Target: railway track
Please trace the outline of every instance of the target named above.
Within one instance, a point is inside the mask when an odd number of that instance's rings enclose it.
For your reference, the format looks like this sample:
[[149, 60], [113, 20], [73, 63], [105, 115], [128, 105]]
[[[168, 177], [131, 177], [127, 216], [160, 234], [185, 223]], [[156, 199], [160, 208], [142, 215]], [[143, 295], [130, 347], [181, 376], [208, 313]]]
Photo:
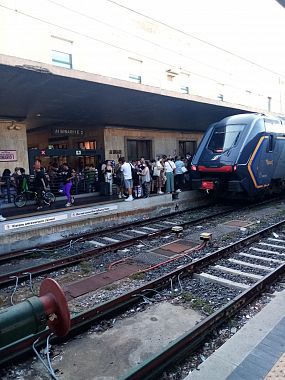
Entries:
[[[69, 240], [61, 241], [59, 246], [53, 244], [22, 252], [16, 252], [3, 255], [0, 256], [0, 288], [15, 284], [15, 278], [19, 281], [29, 280], [30, 276], [37, 276], [71, 266], [103, 254], [107, 252], [121, 250], [142, 241], [156, 238], [164, 234], [173, 232], [173, 227], [188, 228], [212, 219], [226, 215], [236, 210], [236, 207], [220, 207], [206, 207], [200, 207], [196, 210], [191, 209], [191, 215], [195, 212], [203, 212], [205, 216], [193, 218], [190, 214], [188, 210], [167, 216], [152, 218], [146, 221], [139, 221], [99, 232], [85, 234], [73, 240]], [[33, 264], [33, 259], [39, 261], [40, 257], [44, 262]], [[34, 256], [32, 260], [26, 261], [30, 256]], [[20, 269], [15, 269], [16, 265]], [[12, 266], [13, 270], [8, 269]]]
[[[215, 281], [226, 287], [233, 286], [239, 289], [239, 294], [221, 308], [213, 313], [165, 349], [125, 375], [121, 379], [157, 379], [160, 374], [179, 360], [193, 352], [211, 331], [231, 317], [257, 297], [264, 291], [285, 272], [285, 237], [280, 230], [285, 224], [285, 219], [271, 226], [203, 257], [184, 265], [180, 265], [174, 270], [162, 276], [118, 297], [72, 317], [71, 329], [69, 338], [79, 333], [103, 319], [111, 318], [141, 301], [143, 296], [150, 297], [156, 292], [168, 287], [172, 278], [179, 278], [184, 288], [183, 280], [196, 276], [202, 281]], [[1, 365], [22, 354], [30, 352], [32, 343], [39, 338], [38, 347], [42, 345], [49, 332], [46, 331], [35, 336], [31, 336], [0, 351], [0, 361]], [[272, 232], [277, 233], [275, 237], [269, 236]], [[250, 279], [249, 283], [244, 284], [246, 279]]]
[[[265, 204], [272, 203], [272, 200], [257, 204], [244, 206], [239, 208], [230, 206], [226, 207], [214, 206], [202, 206], [189, 210], [178, 211], [170, 215], [164, 215], [146, 220], [142, 220], [113, 227], [102, 231], [90, 232], [67, 239], [62, 240], [58, 243], [54, 243], [23, 251], [19, 251], [7, 254], [0, 255], [0, 288], [22, 282], [41, 275], [76, 265], [84, 261], [96, 258], [108, 252], [115, 252], [130, 247], [136, 243], [154, 239], [165, 234], [172, 232], [175, 227], [185, 229], [226, 215], [238, 210], [248, 209]], [[204, 215], [195, 217], [198, 213]]]

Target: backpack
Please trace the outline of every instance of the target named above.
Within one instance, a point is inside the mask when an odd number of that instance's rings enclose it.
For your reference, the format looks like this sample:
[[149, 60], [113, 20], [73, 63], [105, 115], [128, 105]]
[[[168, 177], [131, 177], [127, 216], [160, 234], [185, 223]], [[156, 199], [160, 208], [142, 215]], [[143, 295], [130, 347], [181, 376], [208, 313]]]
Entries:
[[19, 191], [28, 191], [29, 189], [29, 176], [25, 174], [20, 176], [19, 177]]
[[23, 176], [22, 185], [22, 190], [24, 191], [28, 191], [29, 189], [29, 179], [27, 175], [25, 175]]

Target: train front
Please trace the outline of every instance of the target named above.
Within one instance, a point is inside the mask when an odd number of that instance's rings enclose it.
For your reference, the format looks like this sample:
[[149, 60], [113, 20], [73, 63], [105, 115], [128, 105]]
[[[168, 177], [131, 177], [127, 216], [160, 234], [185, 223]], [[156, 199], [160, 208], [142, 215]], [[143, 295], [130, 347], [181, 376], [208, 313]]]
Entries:
[[212, 124], [207, 131], [202, 140], [196, 153], [193, 158], [191, 167], [192, 187], [194, 189], [204, 190], [215, 195], [220, 196], [246, 192], [246, 183], [242, 183], [247, 179], [241, 179], [241, 173], [238, 173], [238, 161], [243, 144], [242, 137], [245, 126], [244, 124], [235, 122], [231, 116], [217, 123]]

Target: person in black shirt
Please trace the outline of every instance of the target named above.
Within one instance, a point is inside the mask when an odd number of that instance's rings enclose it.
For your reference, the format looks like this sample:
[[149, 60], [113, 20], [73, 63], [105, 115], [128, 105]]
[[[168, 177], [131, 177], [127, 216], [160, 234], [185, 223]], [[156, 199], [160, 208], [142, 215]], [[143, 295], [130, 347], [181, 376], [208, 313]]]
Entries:
[[43, 191], [47, 191], [47, 188], [44, 180], [45, 176], [44, 170], [43, 169], [39, 167], [35, 167], [35, 173], [34, 186], [34, 190], [37, 194], [37, 206], [38, 204], [37, 210], [38, 210], [42, 209], [43, 205]]

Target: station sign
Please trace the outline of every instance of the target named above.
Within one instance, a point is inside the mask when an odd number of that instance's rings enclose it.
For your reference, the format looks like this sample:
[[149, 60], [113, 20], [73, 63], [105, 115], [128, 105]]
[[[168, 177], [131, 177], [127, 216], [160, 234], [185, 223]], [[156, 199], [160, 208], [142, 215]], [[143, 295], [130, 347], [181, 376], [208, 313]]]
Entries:
[[52, 128], [51, 130], [51, 134], [55, 136], [72, 136], [74, 137], [79, 136], [83, 136], [84, 134], [84, 130], [80, 129], [76, 129], [68, 128], [58, 127], [60, 128]]
[[0, 162], [6, 162], [17, 161], [17, 151], [15, 150], [0, 150]]
[[64, 220], [68, 218], [67, 214], [64, 214], [60, 215], [55, 215], [44, 217], [40, 217], [32, 218], [24, 220], [12, 222], [13, 223], [6, 222], [5, 225], [4, 229], [7, 231], [24, 228], [37, 226], [38, 225], [47, 224], [55, 222]]
[[119, 207], [116, 205], [111, 205], [107, 206], [97, 207], [83, 209], [81, 210], [71, 212], [71, 218], [78, 217], [86, 216], [91, 215], [95, 215], [104, 213], [116, 210]]

